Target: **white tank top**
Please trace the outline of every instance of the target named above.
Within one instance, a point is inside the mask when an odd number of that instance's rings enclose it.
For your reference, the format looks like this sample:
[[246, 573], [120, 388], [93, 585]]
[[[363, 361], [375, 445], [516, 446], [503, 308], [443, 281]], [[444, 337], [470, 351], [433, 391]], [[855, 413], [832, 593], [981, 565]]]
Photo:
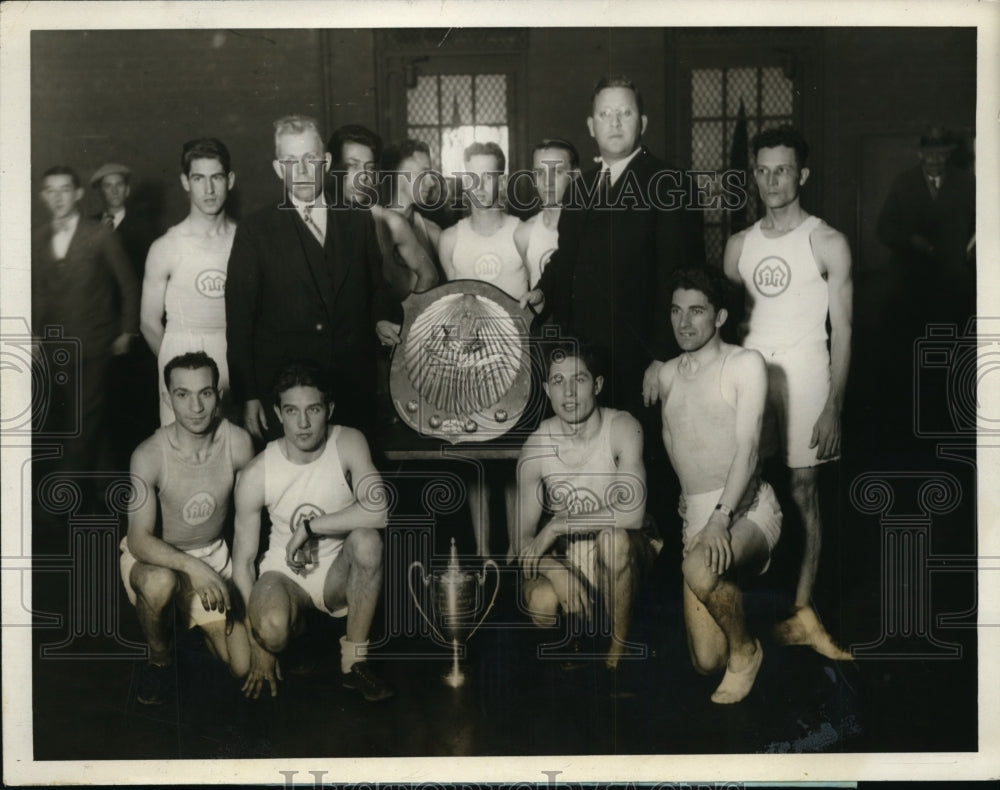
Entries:
[[829, 302], [828, 289], [812, 250], [808, 236], [823, 220], [811, 215], [797, 227], [781, 237], [766, 238], [760, 228], [761, 221], [756, 222], [747, 233], [738, 263], [738, 269], [752, 303], [749, 315], [749, 333], [743, 344], [747, 347], [778, 350], [816, 342], [825, 342], [827, 337], [826, 324]]
[[457, 225], [457, 237], [452, 259], [456, 274], [454, 279], [472, 279], [485, 281], [499, 288], [515, 299], [519, 298], [528, 291], [528, 273], [514, 242], [514, 232], [520, 222], [517, 217], [506, 215], [504, 224], [492, 236], [483, 236], [472, 230], [470, 218], [462, 219]]
[[528, 268], [530, 288], [535, 288], [545, 267], [558, 247], [558, 229], [547, 227], [540, 213], [532, 224], [526, 251], [526, 263]]
[[176, 225], [154, 243], [149, 254], [170, 257], [169, 267], [170, 275], [165, 292], [166, 332], [225, 332], [225, 287], [228, 261], [235, 233], [235, 224], [230, 223], [231, 232], [225, 235], [202, 237], [183, 234]]
[[[303, 519], [340, 511], [354, 502], [354, 496], [344, 476], [336, 443], [341, 426], [329, 426], [326, 446], [321, 456], [308, 464], [295, 464], [286, 458], [280, 447], [281, 439], [270, 442], [265, 449], [264, 468], [265, 481], [264, 488], [265, 503], [272, 523], [269, 540], [269, 551], [283, 554], [293, 532]], [[318, 546], [304, 547], [313, 557], [321, 558], [334, 554], [343, 542], [342, 538], [325, 537], [312, 539]]]
[[[541, 474], [545, 490], [546, 504], [553, 513], [568, 512], [574, 516], [596, 511], [606, 506], [613, 507], [621, 504], [620, 499], [624, 494], [627, 501], [630, 497], [619, 480], [618, 469], [611, 444], [611, 426], [620, 411], [604, 407], [601, 412], [602, 422], [600, 432], [586, 453], [570, 462], [558, 455], [543, 455], [541, 462]], [[553, 446], [558, 445], [549, 427], [549, 437]]]

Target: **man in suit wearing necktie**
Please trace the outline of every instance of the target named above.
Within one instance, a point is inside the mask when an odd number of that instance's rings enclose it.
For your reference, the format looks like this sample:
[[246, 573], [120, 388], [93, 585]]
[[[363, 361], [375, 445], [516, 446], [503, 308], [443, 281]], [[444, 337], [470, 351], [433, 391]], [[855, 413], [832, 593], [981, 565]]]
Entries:
[[267, 206], [246, 217], [237, 230], [229, 260], [225, 299], [229, 366], [234, 399], [243, 403], [246, 428], [259, 440], [279, 438], [281, 432], [270, 393], [275, 372], [292, 359], [314, 360], [333, 381], [337, 423], [367, 430], [374, 421], [376, 347], [373, 311], [385, 298], [380, 270], [381, 258], [371, 213], [349, 206], [329, 206], [323, 191], [324, 175], [332, 164], [315, 119], [295, 114], [275, 121], [273, 169], [284, 186]]
[[925, 325], [930, 322], [957, 322], [961, 331], [975, 308], [975, 275], [974, 252], [975, 217], [975, 182], [972, 173], [950, 163], [957, 142], [941, 128], [930, 128], [920, 139], [919, 164], [899, 174], [894, 181], [878, 217], [877, 232], [879, 240], [890, 249], [893, 273], [898, 282], [898, 292], [907, 294], [906, 303], [901, 306], [904, 315], [911, 312], [915, 324], [908, 334], [923, 334]]
[[537, 286], [521, 300], [551, 310], [556, 321], [575, 335], [601, 349], [607, 358], [605, 405], [627, 410], [643, 420], [644, 379], [651, 390], [655, 390], [660, 362], [678, 353], [669, 322], [669, 280], [672, 269], [704, 264], [704, 242], [699, 214], [685, 209], [691, 194], [684, 174], [658, 160], [640, 141], [647, 125], [641, 94], [633, 83], [623, 76], [604, 77], [595, 87], [587, 126], [599, 149], [601, 164], [572, 183], [558, 225], [559, 245]]
[[[159, 396], [155, 383], [157, 373], [156, 358], [144, 342], [131, 343], [128, 353], [112, 360], [109, 376], [109, 412], [113, 417], [111, 437], [116, 465], [123, 469], [127, 468], [132, 451], [156, 428]], [[92, 216], [114, 231], [122, 246], [140, 286], [143, 280], [147, 254], [156, 234], [152, 224], [133, 207], [128, 205], [132, 187], [132, 172], [126, 165], [110, 162], [102, 165], [91, 175], [90, 186], [100, 200], [102, 211]]]
[[[56, 358], [56, 343], [42, 342], [37, 345], [39, 364], [51, 374], [41, 376], [45, 390], [37, 401], [36, 430], [51, 436], [64, 436], [62, 454], [56, 465], [61, 472], [86, 473], [100, 468], [107, 460], [102, 452], [105, 429], [105, 398], [108, 370], [112, 357], [126, 354], [138, 332], [139, 291], [135, 275], [115, 233], [102, 223], [79, 215], [78, 204], [84, 194], [78, 175], [68, 166], [55, 166], [43, 175], [41, 197], [52, 219], [34, 231], [32, 238], [32, 333], [39, 340], [55, 330], [77, 347], [78, 364], [67, 364]], [[90, 492], [86, 477], [80, 477], [85, 496]]]

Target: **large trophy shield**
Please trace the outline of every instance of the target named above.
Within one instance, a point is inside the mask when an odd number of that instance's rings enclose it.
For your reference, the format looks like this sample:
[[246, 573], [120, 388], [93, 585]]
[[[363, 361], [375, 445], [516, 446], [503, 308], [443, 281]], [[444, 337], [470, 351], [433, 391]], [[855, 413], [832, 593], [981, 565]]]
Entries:
[[484, 441], [502, 435], [518, 423], [528, 403], [531, 394], [529, 332], [533, 314], [500, 289], [479, 280], [456, 280], [425, 292], [408, 296], [403, 303], [404, 315], [400, 344], [394, 350], [390, 373], [390, 390], [394, 406], [401, 419], [420, 434], [454, 443]]

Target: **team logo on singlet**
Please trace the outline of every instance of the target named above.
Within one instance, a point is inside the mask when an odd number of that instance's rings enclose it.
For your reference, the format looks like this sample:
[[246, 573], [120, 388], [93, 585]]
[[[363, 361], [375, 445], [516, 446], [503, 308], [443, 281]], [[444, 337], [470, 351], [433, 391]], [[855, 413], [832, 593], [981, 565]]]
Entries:
[[183, 519], [185, 523], [191, 526], [197, 526], [208, 520], [216, 512], [217, 504], [215, 497], [211, 493], [202, 491], [192, 495], [186, 502], [182, 508], [181, 513]]
[[500, 276], [502, 264], [501, 258], [496, 253], [488, 252], [479, 256], [475, 261], [474, 270], [475, 275], [478, 279], [487, 280], [493, 280]]
[[198, 292], [202, 295], [209, 298], [223, 298], [225, 293], [226, 272], [216, 269], [207, 269], [199, 273], [195, 280], [195, 286]]
[[295, 531], [301, 524], [305, 518], [315, 518], [319, 516], [324, 515], [325, 511], [313, 504], [309, 503], [304, 503], [295, 508], [289, 523], [291, 531]]
[[774, 297], [779, 295], [787, 289], [790, 283], [791, 273], [788, 263], [782, 258], [775, 256], [769, 256], [758, 263], [753, 273], [753, 283], [758, 293], [767, 297]]
[[601, 509], [603, 505], [602, 500], [590, 489], [565, 482], [556, 482], [548, 484], [548, 493], [550, 504], [555, 511], [566, 511], [572, 515], [578, 515], [595, 512]]

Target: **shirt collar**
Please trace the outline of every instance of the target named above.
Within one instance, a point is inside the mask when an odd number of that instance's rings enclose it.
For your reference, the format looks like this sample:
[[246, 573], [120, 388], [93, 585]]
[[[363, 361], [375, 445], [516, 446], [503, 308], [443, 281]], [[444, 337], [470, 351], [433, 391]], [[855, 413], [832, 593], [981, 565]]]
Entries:
[[304, 209], [321, 208], [325, 208], [326, 204], [325, 195], [321, 195], [319, 199], [309, 203], [300, 200], [295, 197], [295, 195], [290, 193], [289, 196], [291, 198], [292, 202], [300, 213], [304, 213]]
[[71, 233], [75, 232], [80, 216], [79, 212], [75, 212], [71, 215], [61, 220], [53, 220], [53, 228], [56, 233], [62, 233], [66, 232]]
[[611, 183], [613, 186], [617, 181], [633, 159], [641, 152], [643, 146], [639, 145], [629, 156], [610, 165], [601, 158], [602, 170], [609, 170]]

